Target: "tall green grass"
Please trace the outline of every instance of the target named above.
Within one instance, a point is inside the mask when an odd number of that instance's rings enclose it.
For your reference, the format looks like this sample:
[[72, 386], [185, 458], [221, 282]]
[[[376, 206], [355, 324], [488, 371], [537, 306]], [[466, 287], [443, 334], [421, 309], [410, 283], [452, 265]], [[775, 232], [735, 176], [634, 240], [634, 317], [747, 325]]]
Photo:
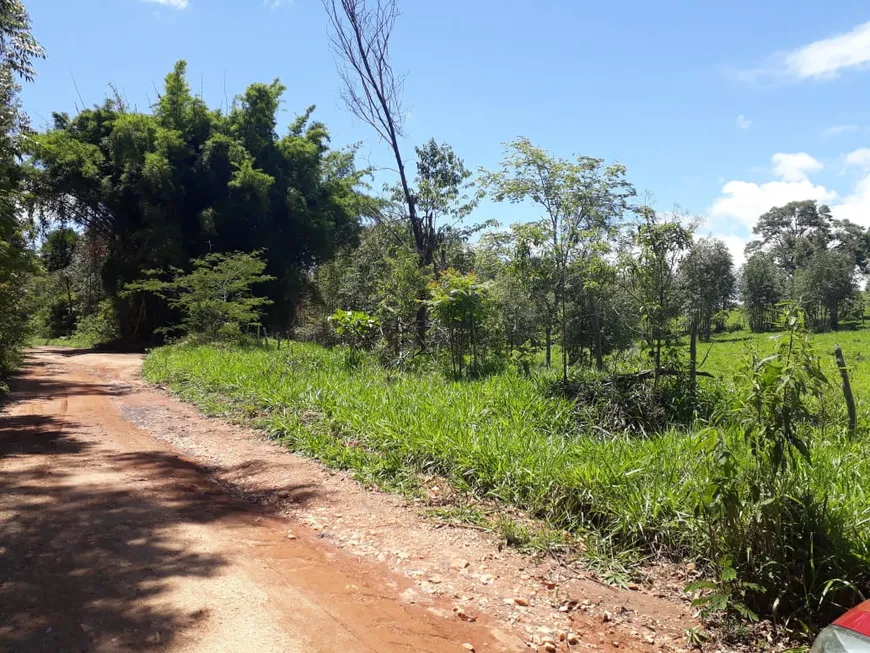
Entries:
[[[363, 478], [387, 485], [408, 485], [419, 472], [443, 475], [461, 489], [517, 506], [563, 529], [598, 532], [625, 549], [639, 548], [651, 553], [710, 562], [712, 534], [718, 526], [694, 509], [712, 473], [711, 432], [701, 423], [690, 429], [673, 429], [644, 438], [619, 435], [604, 438], [597, 427], [576, 418], [590, 413], [566, 399], [546, 395], [538, 383], [509, 372], [481, 380], [452, 382], [439, 375], [387, 371], [370, 362], [351, 370], [340, 351], [292, 342], [286, 350], [176, 345], [151, 352], [142, 371], [148, 380], [165, 385], [212, 413], [244, 413], [290, 448], [319, 458], [330, 464], [356, 470]], [[824, 513], [807, 520], [806, 530], [818, 539], [799, 580], [790, 581], [788, 568], [769, 578], [771, 597], [785, 592], [805, 594], [799, 598], [806, 619], [817, 616], [826, 581], [835, 578], [864, 585], [870, 565], [870, 486], [866, 436], [849, 441], [838, 427], [828, 427], [813, 433], [813, 460], [784, 486], [783, 492], [808, 493]], [[742, 341], [714, 343], [707, 365], [727, 384], [746, 344]], [[870, 366], [854, 369], [859, 396], [870, 378]], [[840, 340], [854, 361], [860, 345]], [[837, 412], [838, 388], [834, 384], [827, 402]], [[775, 564], [787, 567], [790, 554], [785, 552]], [[752, 510], [747, 510], [746, 520], [754, 519]]]
[[31, 339], [31, 346], [47, 346], [77, 349], [88, 349], [94, 347], [97, 343], [93, 339], [76, 334], [69, 337], [50, 338], [44, 337], [35, 337]]

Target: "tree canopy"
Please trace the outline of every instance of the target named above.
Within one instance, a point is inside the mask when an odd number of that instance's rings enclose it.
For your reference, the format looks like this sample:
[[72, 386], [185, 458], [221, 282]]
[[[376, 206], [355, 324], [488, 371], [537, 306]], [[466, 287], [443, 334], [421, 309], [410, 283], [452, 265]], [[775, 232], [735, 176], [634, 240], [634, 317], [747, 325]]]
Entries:
[[314, 107], [307, 108], [279, 135], [277, 115], [285, 88], [279, 81], [251, 84], [226, 112], [211, 109], [189, 90], [185, 62], [180, 60], [166, 77], [162, 92], [149, 113], [134, 111], [117, 95], [73, 117], [56, 112], [52, 128], [34, 137], [29, 150], [28, 204], [47, 223], [61, 223], [92, 235], [105, 245], [101, 267], [103, 284], [117, 314], [121, 337], [131, 340], [148, 340], [153, 332], [175, 317], [169, 305], [158, 298], [120, 293], [146, 269], [190, 266], [189, 260], [211, 253], [263, 250], [268, 274], [275, 278], [261, 288], [272, 302], [266, 318], [272, 329], [288, 329], [311, 267], [330, 257], [338, 246], [356, 242], [360, 216], [368, 210], [369, 201], [360, 191], [364, 171], [356, 169], [354, 149], [332, 150], [326, 125], [313, 119]]

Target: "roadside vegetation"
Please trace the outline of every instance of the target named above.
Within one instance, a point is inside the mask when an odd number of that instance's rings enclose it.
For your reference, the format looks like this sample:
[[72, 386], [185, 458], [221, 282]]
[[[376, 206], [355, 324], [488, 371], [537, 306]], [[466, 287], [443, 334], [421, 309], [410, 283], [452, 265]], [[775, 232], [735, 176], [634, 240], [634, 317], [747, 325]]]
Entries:
[[[521, 137], [506, 143], [500, 164], [473, 172], [449, 144], [430, 139], [406, 151], [402, 86], [388, 47], [400, 11], [396, 0], [324, 0], [348, 109], [388, 145], [396, 178], [381, 193], [372, 190], [372, 171], [358, 166], [355, 147], [333, 149], [327, 128], [309, 107], [279, 132], [278, 110], [285, 87], [278, 81], [252, 84], [228, 106], [212, 109], [189, 89], [184, 61], [177, 62], [148, 112], [133, 108], [117, 93], [73, 116], [55, 113], [50, 128], [26, 136], [18, 113], [3, 154], [14, 204], [0, 206], [0, 307], [0, 362], [0, 374], [12, 368], [25, 342], [153, 346], [143, 374], [212, 412], [250, 419], [283, 444], [385, 487], [413, 491], [421, 475], [441, 475], [464, 493], [530, 513], [556, 531], [572, 533], [587, 558], [692, 560], [707, 578], [689, 588], [701, 613], [733, 625], [766, 617], [793, 632], [810, 631], [870, 591], [870, 498], [864, 488], [870, 379], [863, 282], [870, 269], [870, 232], [813, 201], [795, 201], [760, 214], [740, 269], [724, 241], [704, 237], [701, 218], [655, 207], [636, 192], [625, 165], [592, 156], [560, 157]], [[0, 6], [26, 54], [9, 58], [1, 70], [30, 77], [29, 58], [39, 57], [23, 8], [13, 1]], [[522, 206], [528, 217], [514, 225], [473, 221], [482, 197]], [[834, 363], [834, 345], [845, 351], [846, 365]], [[16, 109], [14, 85], [4, 105]], [[840, 387], [849, 375], [851, 395]]]
[[4, 389], [4, 376], [20, 363], [20, 351], [29, 339], [30, 280], [35, 268], [34, 256], [27, 246], [28, 228], [18, 214], [24, 188], [20, 158], [25, 151], [30, 129], [26, 114], [22, 111], [19, 98], [20, 82], [31, 82], [35, 76], [34, 61], [44, 56], [44, 51], [32, 35], [29, 15], [19, 0], [4, 0], [0, 6], [0, 395]]
[[[787, 408], [773, 397], [784, 388], [761, 386], [772, 376], [765, 367], [755, 372], [737, 371], [733, 361], [749, 362], [756, 344], [758, 361], [774, 353], [780, 345], [795, 346], [790, 332], [756, 343], [713, 341], [709, 363], [719, 379], [701, 391], [716, 395], [721, 417], [673, 425], [651, 434], [602, 429], [613, 417], [607, 398], [592, 406], [551, 393], [559, 378], [542, 370], [530, 379], [512, 368], [480, 379], [458, 381], [436, 371], [404, 371], [386, 368], [369, 354], [349, 365], [344, 349], [301, 343], [243, 347], [182, 344], [154, 351], [145, 362], [144, 374], [150, 381], [163, 384], [212, 413], [252, 418], [273, 437], [292, 449], [357, 472], [363, 481], [410, 490], [419, 475], [442, 475], [464, 492], [515, 505], [562, 529], [589, 536], [592, 548], [604, 543], [636, 560], [648, 556], [693, 560], [704, 565], [714, 583], [700, 588], [704, 607], [752, 618], [753, 611], [796, 628], [821, 621], [866, 590], [870, 534], [865, 523], [869, 498], [860, 479], [870, 471], [865, 454], [867, 411], [861, 403], [859, 435], [848, 436], [842, 396], [836, 384], [822, 385], [815, 396], [808, 386], [795, 407], [808, 406], [796, 434], [775, 433], [776, 417]], [[787, 370], [802, 383], [811, 384], [815, 352], [808, 348], [806, 358]], [[753, 405], [764, 394], [772, 432], [761, 433]], [[860, 396], [870, 381], [870, 365], [853, 366], [856, 391]], [[833, 357], [820, 360], [824, 375], [835, 379]], [[793, 338], [808, 346], [798, 329]]]

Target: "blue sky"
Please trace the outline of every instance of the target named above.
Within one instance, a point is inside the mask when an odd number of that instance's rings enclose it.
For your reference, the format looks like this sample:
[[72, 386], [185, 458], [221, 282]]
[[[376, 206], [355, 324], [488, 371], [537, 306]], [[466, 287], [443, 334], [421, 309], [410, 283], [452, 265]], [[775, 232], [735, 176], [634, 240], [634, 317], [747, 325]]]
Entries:
[[[702, 232], [724, 237], [735, 252], [741, 251], [756, 217], [774, 205], [797, 199], [820, 199], [831, 204], [836, 215], [870, 226], [870, 101], [870, 6], [863, 0], [765, 2], [738, 0], [726, 3], [632, 0], [606, 3], [575, 0], [439, 0], [405, 0], [394, 43], [395, 66], [408, 74], [404, 97], [409, 110], [407, 151], [430, 137], [449, 142], [470, 168], [497, 166], [504, 142], [522, 135], [560, 155], [585, 154], [625, 163], [637, 189], [652, 192], [660, 210], [679, 206], [706, 219]], [[188, 60], [191, 86], [216, 107], [250, 83], [279, 77], [288, 86], [282, 118], [284, 124], [310, 104], [318, 105], [316, 116], [328, 124], [336, 147], [363, 140], [363, 155], [378, 164], [389, 164], [388, 152], [367, 127], [349, 116], [338, 98], [339, 81], [327, 42], [325, 16], [318, 0], [28, 0], [35, 33], [49, 52], [35, 83], [24, 89], [24, 103], [36, 126], [43, 126], [53, 110], [75, 111], [80, 94], [87, 106], [99, 102], [113, 82], [133, 105], [146, 109], [176, 59]], [[477, 216], [509, 222], [537, 216], [526, 207], [502, 207], [484, 202]]]

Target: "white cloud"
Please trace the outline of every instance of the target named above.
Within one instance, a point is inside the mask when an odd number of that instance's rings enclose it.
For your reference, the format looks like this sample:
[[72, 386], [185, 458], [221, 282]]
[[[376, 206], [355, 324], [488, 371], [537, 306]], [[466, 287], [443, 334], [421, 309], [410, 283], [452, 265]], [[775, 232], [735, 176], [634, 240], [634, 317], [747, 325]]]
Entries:
[[858, 26], [849, 32], [814, 42], [799, 48], [785, 55], [785, 62], [788, 72], [801, 79], [827, 77], [835, 76], [841, 70], [870, 63], [870, 22]]
[[763, 183], [735, 180], [725, 182], [719, 195], [708, 211], [710, 217], [719, 220], [735, 220], [751, 229], [755, 224], [758, 217], [774, 206], [780, 206], [792, 201], [805, 200], [810, 199], [829, 203], [838, 198], [838, 193], [823, 186], [812, 183], [808, 178], [808, 174], [822, 169], [823, 164], [808, 154], [804, 153], [777, 153], [772, 156], [772, 173], [780, 179]]
[[186, 9], [189, 5], [189, 0], [141, 0], [144, 2], [152, 3], [177, 9]]
[[846, 219], [865, 227], [870, 227], [870, 148], [862, 148], [845, 155], [846, 163], [864, 168], [864, 174], [847, 195], [842, 196], [836, 191], [811, 181], [807, 176], [823, 168], [822, 163], [805, 153], [789, 154], [781, 153], [773, 154], [771, 170], [779, 179], [761, 183], [733, 179], [724, 183], [719, 195], [708, 210], [708, 226], [713, 236], [724, 240], [734, 256], [735, 264], [740, 265], [744, 259], [743, 248], [749, 239], [734, 233], [740, 231], [751, 232], [759, 216], [776, 206], [782, 206], [792, 201], [813, 200], [829, 205], [835, 219]]
[[753, 122], [752, 120], [748, 119], [742, 114], [736, 118], [736, 125], [738, 129], [744, 130], [748, 130], [752, 126]]
[[723, 241], [729, 250], [733, 258], [734, 264], [736, 268], [741, 267], [745, 261], [745, 248], [747, 243], [746, 239], [738, 236], [730, 235], [724, 235], [715, 237]]
[[870, 64], [870, 21], [856, 26], [850, 31], [809, 43], [793, 50], [774, 54], [761, 66], [753, 69], [736, 71], [736, 78], [745, 81], [755, 81], [761, 78], [781, 78], [802, 80], [811, 79], [829, 79], [837, 76], [841, 71]]
[[823, 130], [822, 135], [828, 137], [836, 136], [845, 133], [853, 132], [858, 130], [858, 126], [854, 124], [843, 124], [841, 125], [834, 125]]
[[870, 167], [870, 148], [860, 148], [849, 153], [845, 157], [845, 163], [848, 165], [862, 167]]
[[787, 182], [796, 182], [805, 181], [809, 173], [817, 172], [823, 168], [823, 164], [807, 153], [802, 152], [798, 153], [777, 153], [772, 156], [772, 168], [775, 175]]
[[844, 198], [843, 202], [837, 205], [831, 207], [832, 215], [838, 219], [847, 219], [855, 223], [865, 227], [870, 227], [870, 173], [857, 183], [851, 194]]
[[759, 216], [775, 206], [780, 206], [792, 201], [812, 199], [825, 202], [829, 202], [837, 198], [837, 193], [820, 185], [816, 185], [806, 179], [799, 181], [774, 181], [761, 184], [737, 180], [727, 182], [722, 188], [720, 197], [715, 200], [709, 212], [710, 217], [736, 219], [748, 227], [754, 226]]

